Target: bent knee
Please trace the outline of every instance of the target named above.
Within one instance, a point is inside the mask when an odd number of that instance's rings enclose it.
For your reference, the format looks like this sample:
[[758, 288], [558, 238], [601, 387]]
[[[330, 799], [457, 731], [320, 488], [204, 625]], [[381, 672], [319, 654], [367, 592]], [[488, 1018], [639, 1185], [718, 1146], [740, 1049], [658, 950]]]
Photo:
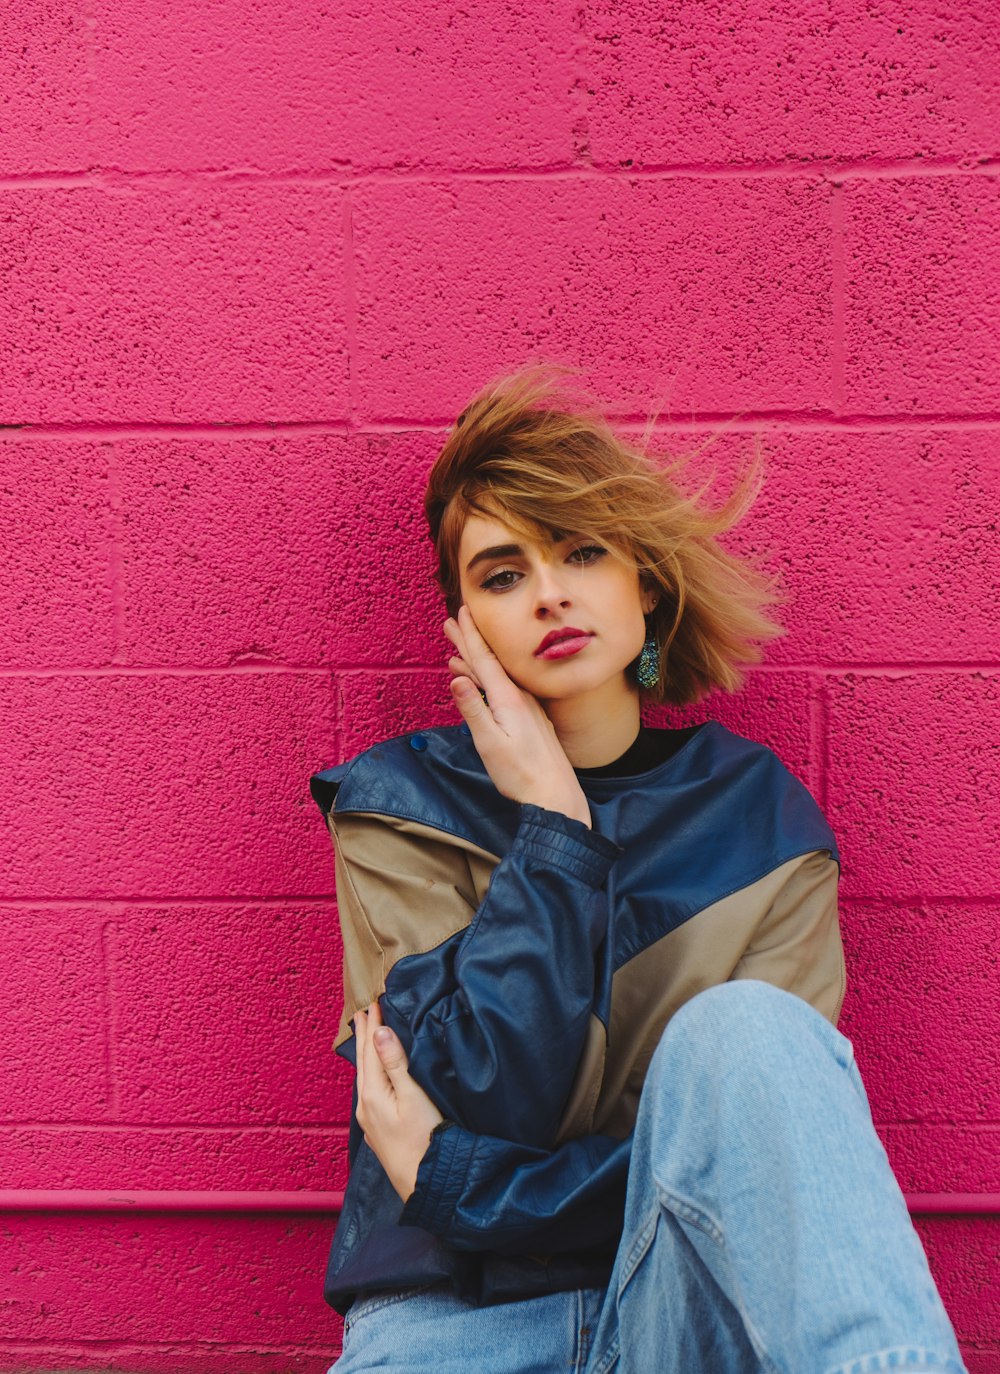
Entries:
[[803, 999], [783, 989], [759, 980], [737, 979], [700, 991], [681, 1007], [666, 1026], [654, 1059], [669, 1053], [671, 1045], [681, 1052], [712, 1056], [721, 1055], [728, 1060], [745, 1056], [766, 1063], [794, 1044], [801, 1049], [804, 1033], [828, 1049], [849, 1045], [825, 1018]]

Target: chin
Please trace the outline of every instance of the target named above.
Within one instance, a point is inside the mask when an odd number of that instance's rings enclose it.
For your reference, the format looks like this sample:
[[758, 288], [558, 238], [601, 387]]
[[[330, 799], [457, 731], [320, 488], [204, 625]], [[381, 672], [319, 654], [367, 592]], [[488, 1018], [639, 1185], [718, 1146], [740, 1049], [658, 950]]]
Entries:
[[565, 662], [558, 673], [533, 674], [531, 681], [521, 684], [525, 690], [542, 700], [563, 700], [586, 694], [604, 686], [621, 675], [618, 671], [607, 673], [595, 672], [592, 665], [588, 665], [586, 671], [583, 665], [571, 665]]

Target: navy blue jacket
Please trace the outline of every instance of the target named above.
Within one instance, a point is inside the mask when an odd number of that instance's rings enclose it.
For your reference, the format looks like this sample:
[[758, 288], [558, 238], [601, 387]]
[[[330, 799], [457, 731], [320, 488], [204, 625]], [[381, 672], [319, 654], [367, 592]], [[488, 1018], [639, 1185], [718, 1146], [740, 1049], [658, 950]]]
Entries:
[[[621, 1230], [632, 1128], [646, 1068], [669, 1015], [702, 988], [732, 977], [761, 977], [803, 996], [836, 1022], [845, 988], [836, 904], [837, 850], [830, 829], [806, 788], [765, 748], [708, 721], [664, 764], [634, 778], [581, 777], [594, 826], [499, 796], [464, 726], [424, 731], [385, 742], [311, 779], [312, 791], [330, 826], [336, 849], [338, 906], [345, 943], [345, 989], [338, 1052], [354, 1062], [352, 1014], [375, 997], [408, 1052], [411, 1074], [455, 1125], [432, 1136], [411, 1198], [403, 1206], [351, 1114], [349, 1184], [328, 1267], [325, 1296], [342, 1313], [359, 1293], [446, 1281], [460, 1294], [483, 1304], [607, 1282]], [[615, 1007], [628, 1004], [642, 1014], [616, 1018]]]

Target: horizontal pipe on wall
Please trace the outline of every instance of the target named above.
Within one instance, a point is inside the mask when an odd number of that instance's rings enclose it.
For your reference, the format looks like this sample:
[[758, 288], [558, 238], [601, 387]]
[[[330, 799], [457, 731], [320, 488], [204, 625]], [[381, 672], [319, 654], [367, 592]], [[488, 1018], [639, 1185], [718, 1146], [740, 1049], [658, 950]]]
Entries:
[[[87, 1211], [247, 1212], [251, 1213], [300, 1212], [323, 1214], [340, 1213], [344, 1193], [300, 1190], [278, 1191], [239, 1191], [27, 1189], [0, 1189], [0, 1211]], [[1000, 1193], [945, 1193], [905, 1194], [908, 1208], [913, 1215], [1000, 1215]]]
[[911, 1213], [917, 1215], [956, 1214], [974, 1214], [983, 1215], [1000, 1213], [1000, 1193], [922, 1193], [904, 1195], [908, 1207]]
[[300, 1190], [276, 1191], [162, 1190], [0, 1189], [0, 1211], [87, 1211], [284, 1212], [339, 1213], [343, 1204], [344, 1193]]

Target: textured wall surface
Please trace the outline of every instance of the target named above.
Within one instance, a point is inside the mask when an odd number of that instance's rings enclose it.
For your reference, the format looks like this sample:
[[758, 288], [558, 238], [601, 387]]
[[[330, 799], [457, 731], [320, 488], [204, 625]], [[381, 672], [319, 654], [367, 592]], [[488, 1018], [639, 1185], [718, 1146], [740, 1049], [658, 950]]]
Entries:
[[309, 774], [387, 734], [454, 719], [419, 507], [422, 482], [448, 421], [489, 375], [540, 354], [579, 365], [623, 425], [663, 404], [658, 444], [687, 449], [726, 427], [708, 454], [726, 471], [760, 434], [769, 460], [766, 493], [733, 540], [782, 570], [792, 595], [787, 634], [740, 695], [700, 709], [774, 746], [824, 804], [844, 849], [843, 918], [851, 984], [845, 1013], [882, 1135], [919, 1224], [972, 1374], [1000, 1374], [1000, 1151], [998, 936], [1000, 925], [1000, 407], [1000, 10], [967, 0], [599, 0], [307, 3], [302, 0], [20, 0], [0, 13], [0, 732], [0, 948], [6, 973], [0, 1066], [0, 1369], [320, 1374], [339, 1346], [339, 1322], [321, 1301], [322, 1272], [344, 1174], [349, 1077], [331, 1051], [340, 981], [330, 849], [306, 786]]

